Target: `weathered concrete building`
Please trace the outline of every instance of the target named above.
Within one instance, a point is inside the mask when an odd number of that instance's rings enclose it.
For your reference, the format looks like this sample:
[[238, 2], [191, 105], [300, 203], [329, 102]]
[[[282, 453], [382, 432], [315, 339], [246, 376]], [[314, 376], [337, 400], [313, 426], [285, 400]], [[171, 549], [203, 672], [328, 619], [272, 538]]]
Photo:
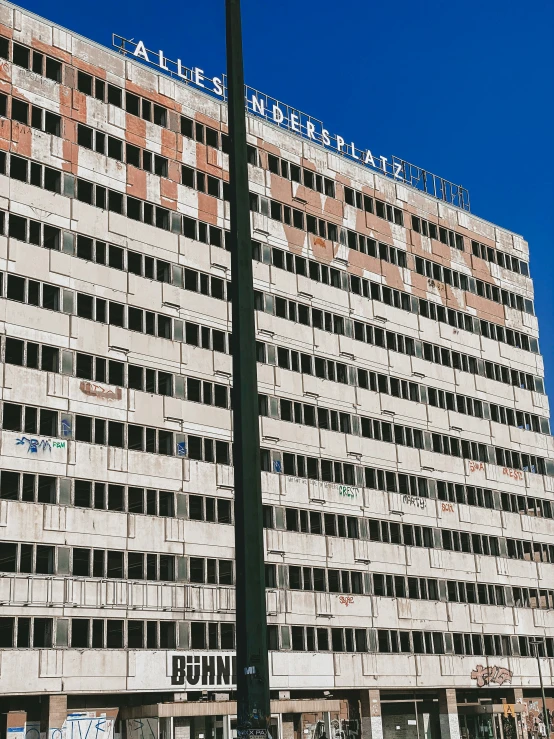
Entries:
[[[3, 736], [26, 735], [171, 739], [230, 739], [233, 735], [234, 607], [232, 434], [226, 123], [226, 106], [212, 95], [146, 66], [135, 56], [108, 50], [6, 3], [0, 5], [0, 312], [2, 374], [0, 472], [0, 708]], [[268, 630], [275, 733], [286, 739], [322, 736], [423, 739], [525, 736], [539, 713], [537, 647], [546, 691], [554, 689], [554, 455], [526, 243], [521, 237], [269, 122], [250, 115], [248, 121], [265, 524]]]

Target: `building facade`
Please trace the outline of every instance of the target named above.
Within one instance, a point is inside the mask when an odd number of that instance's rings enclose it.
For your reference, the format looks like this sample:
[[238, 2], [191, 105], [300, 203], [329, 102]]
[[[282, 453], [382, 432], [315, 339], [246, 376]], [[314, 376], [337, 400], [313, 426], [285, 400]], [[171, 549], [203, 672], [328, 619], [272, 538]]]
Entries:
[[[542, 730], [539, 669], [554, 709], [554, 455], [526, 243], [520, 236], [251, 115], [248, 126], [272, 709], [275, 736], [432, 739], [525, 738]], [[226, 105], [194, 87], [2, 2], [0, 8], [0, 314], [2, 374], [0, 471], [0, 707], [2, 736], [95, 739], [232, 739], [234, 728], [234, 570], [229, 223]]]

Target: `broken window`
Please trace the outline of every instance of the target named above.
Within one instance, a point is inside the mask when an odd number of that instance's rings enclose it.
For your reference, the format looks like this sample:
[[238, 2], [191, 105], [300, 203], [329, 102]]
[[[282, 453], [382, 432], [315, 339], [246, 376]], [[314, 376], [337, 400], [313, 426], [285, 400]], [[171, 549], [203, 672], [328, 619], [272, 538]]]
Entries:
[[123, 628], [124, 622], [121, 620], [115, 620], [107, 619], [106, 640], [106, 644], [107, 648], [123, 648]]
[[77, 78], [77, 89], [81, 92], [87, 95], [92, 95], [93, 77], [81, 71], [78, 71]]
[[53, 619], [49, 618], [33, 618], [33, 648], [48, 648], [52, 647]]
[[73, 648], [85, 648], [89, 647], [90, 619], [74, 618], [71, 621], [71, 637], [70, 646]]
[[13, 63], [18, 66], [22, 67], [29, 70], [30, 66], [30, 50], [22, 45], [13, 42]]

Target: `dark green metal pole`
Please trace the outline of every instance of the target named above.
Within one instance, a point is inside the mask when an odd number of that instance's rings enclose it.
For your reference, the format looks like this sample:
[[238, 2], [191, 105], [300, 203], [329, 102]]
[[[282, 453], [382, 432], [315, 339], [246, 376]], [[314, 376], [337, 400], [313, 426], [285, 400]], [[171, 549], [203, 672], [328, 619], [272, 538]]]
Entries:
[[269, 725], [270, 712], [262, 509], [254, 301], [247, 156], [245, 107], [240, 0], [226, 0], [226, 23], [230, 181], [232, 315], [233, 395], [233, 442], [235, 501], [236, 618], [237, 686], [237, 729], [239, 738], [247, 736], [265, 736]]

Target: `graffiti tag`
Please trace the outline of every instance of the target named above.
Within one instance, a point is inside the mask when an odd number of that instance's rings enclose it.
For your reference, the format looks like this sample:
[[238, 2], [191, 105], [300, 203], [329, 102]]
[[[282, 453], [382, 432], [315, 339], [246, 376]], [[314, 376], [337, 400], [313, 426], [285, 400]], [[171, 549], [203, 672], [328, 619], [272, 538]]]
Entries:
[[339, 485], [339, 495], [343, 497], [353, 498], [357, 497], [359, 492], [358, 488], [346, 485]]
[[16, 446], [23, 446], [27, 445], [27, 452], [30, 453], [35, 454], [41, 451], [46, 451], [50, 452], [52, 447], [50, 440], [45, 439], [41, 440], [35, 438], [31, 438], [24, 436], [16, 439]]
[[471, 673], [471, 679], [476, 680], [477, 687], [483, 687], [492, 684], [502, 685], [506, 682], [511, 682], [512, 680], [513, 672], [503, 667], [494, 666], [490, 667], [486, 667], [482, 665], [477, 665], [475, 669]]
[[81, 381], [80, 386], [81, 391], [87, 395], [104, 398], [108, 400], [120, 400], [122, 397], [122, 389], [116, 386], [115, 390], [108, 387], [105, 387], [96, 383], [85, 381]]
[[426, 499], [415, 496], [405, 494], [402, 499], [403, 503], [423, 509], [426, 507]]
[[347, 607], [351, 604], [353, 604], [354, 600], [353, 596], [340, 596], [339, 598], [339, 602]]
[[472, 472], [481, 471], [485, 472], [485, 467], [483, 462], [477, 462], [470, 460], [469, 463], [469, 471]]

